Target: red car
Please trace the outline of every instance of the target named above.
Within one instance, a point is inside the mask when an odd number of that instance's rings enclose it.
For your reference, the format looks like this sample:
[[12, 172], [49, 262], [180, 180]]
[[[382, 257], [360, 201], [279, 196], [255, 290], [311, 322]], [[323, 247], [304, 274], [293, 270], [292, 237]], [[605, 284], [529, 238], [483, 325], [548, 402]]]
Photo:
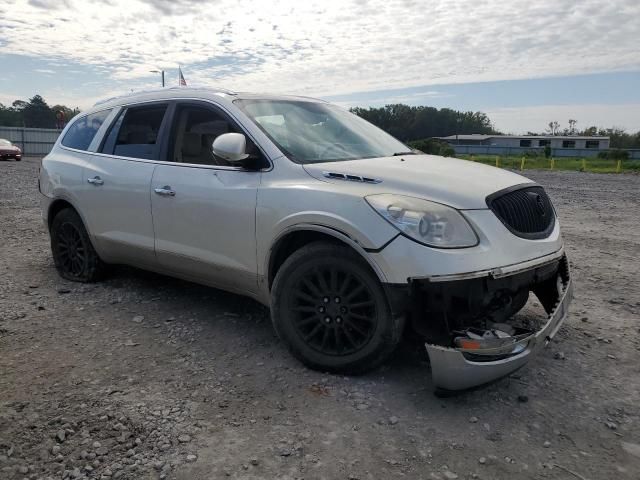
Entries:
[[4, 160], [6, 159], [13, 158], [17, 161], [20, 161], [22, 158], [22, 152], [20, 148], [14, 145], [8, 140], [4, 139], [0, 139], [0, 159]]

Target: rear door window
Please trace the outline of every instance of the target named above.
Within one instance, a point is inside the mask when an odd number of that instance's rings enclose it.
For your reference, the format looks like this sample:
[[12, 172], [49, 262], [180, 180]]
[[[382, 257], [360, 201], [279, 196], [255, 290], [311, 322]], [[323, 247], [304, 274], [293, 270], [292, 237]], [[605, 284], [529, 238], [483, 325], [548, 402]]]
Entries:
[[161, 129], [168, 108], [168, 104], [154, 104], [137, 107], [130, 107], [123, 111], [112, 127], [103, 145], [102, 152], [119, 156], [147, 159], [158, 160], [160, 155]]
[[89, 147], [98, 130], [110, 113], [111, 109], [86, 115], [78, 119], [70, 126], [61, 142], [63, 146], [86, 151]]

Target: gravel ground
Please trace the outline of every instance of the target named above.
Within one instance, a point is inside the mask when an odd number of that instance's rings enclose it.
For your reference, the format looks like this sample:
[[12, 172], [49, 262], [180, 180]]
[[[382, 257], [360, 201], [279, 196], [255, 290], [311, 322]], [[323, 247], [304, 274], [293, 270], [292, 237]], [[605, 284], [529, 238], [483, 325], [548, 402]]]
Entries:
[[240, 478], [327, 479], [421, 478], [426, 479], [640, 479], [639, 375], [640, 249], [640, 176], [531, 171], [526, 174], [547, 187], [560, 214], [575, 279], [575, 297], [570, 317], [554, 343], [523, 370], [488, 387], [444, 400], [433, 395], [426, 355], [407, 344], [387, 365], [366, 376], [349, 378], [308, 371], [289, 356], [272, 331], [267, 310], [255, 302], [228, 293], [124, 267], [116, 268], [104, 283], [88, 285], [69, 283], [57, 277], [50, 255], [47, 236], [40, 218], [36, 180], [39, 160], [27, 159], [20, 163], [0, 162], [0, 428], [0, 479], [44, 478], [197, 479]]

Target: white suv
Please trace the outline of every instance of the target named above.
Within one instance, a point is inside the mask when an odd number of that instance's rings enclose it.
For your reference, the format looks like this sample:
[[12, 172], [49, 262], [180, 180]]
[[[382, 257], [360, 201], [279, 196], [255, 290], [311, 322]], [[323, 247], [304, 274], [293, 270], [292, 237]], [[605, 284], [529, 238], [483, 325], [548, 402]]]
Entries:
[[[270, 307], [275, 330], [296, 357], [312, 368], [334, 372], [357, 373], [376, 367], [393, 352], [405, 331], [424, 339], [430, 359], [434, 384], [438, 389], [455, 390], [483, 384], [523, 366], [538, 347], [548, 342], [563, 322], [571, 296], [571, 282], [556, 213], [542, 187], [514, 173], [466, 161], [421, 154], [349, 112], [325, 102], [308, 98], [246, 94], [221, 90], [178, 88], [129, 95], [100, 102], [70, 123], [43, 162], [39, 180], [43, 216], [50, 233], [53, 257], [60, 276], [81, 283], [99, 279], [106, 264], [127, 264], [250, 296]], [[538, 318], [519, 313], [532, 291], [544, 309]]]

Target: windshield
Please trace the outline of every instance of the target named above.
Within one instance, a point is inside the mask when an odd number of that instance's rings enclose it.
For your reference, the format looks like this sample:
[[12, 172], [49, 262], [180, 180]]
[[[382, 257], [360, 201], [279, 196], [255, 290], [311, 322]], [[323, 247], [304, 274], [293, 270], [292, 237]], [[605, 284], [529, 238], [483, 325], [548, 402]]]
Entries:
[[401, 153], [411, 153], [411, 149], [385, 132], [350, 112], [329, 104], [304, 101], [272, 100], [261, 100], [246, 99], [234, 101], [290, 159], [299, 163], [314, 163], [390, 156]]
[[12, 145], [10, 141], [4, 139], [0, 139], [0, 146], [10, 146]]

